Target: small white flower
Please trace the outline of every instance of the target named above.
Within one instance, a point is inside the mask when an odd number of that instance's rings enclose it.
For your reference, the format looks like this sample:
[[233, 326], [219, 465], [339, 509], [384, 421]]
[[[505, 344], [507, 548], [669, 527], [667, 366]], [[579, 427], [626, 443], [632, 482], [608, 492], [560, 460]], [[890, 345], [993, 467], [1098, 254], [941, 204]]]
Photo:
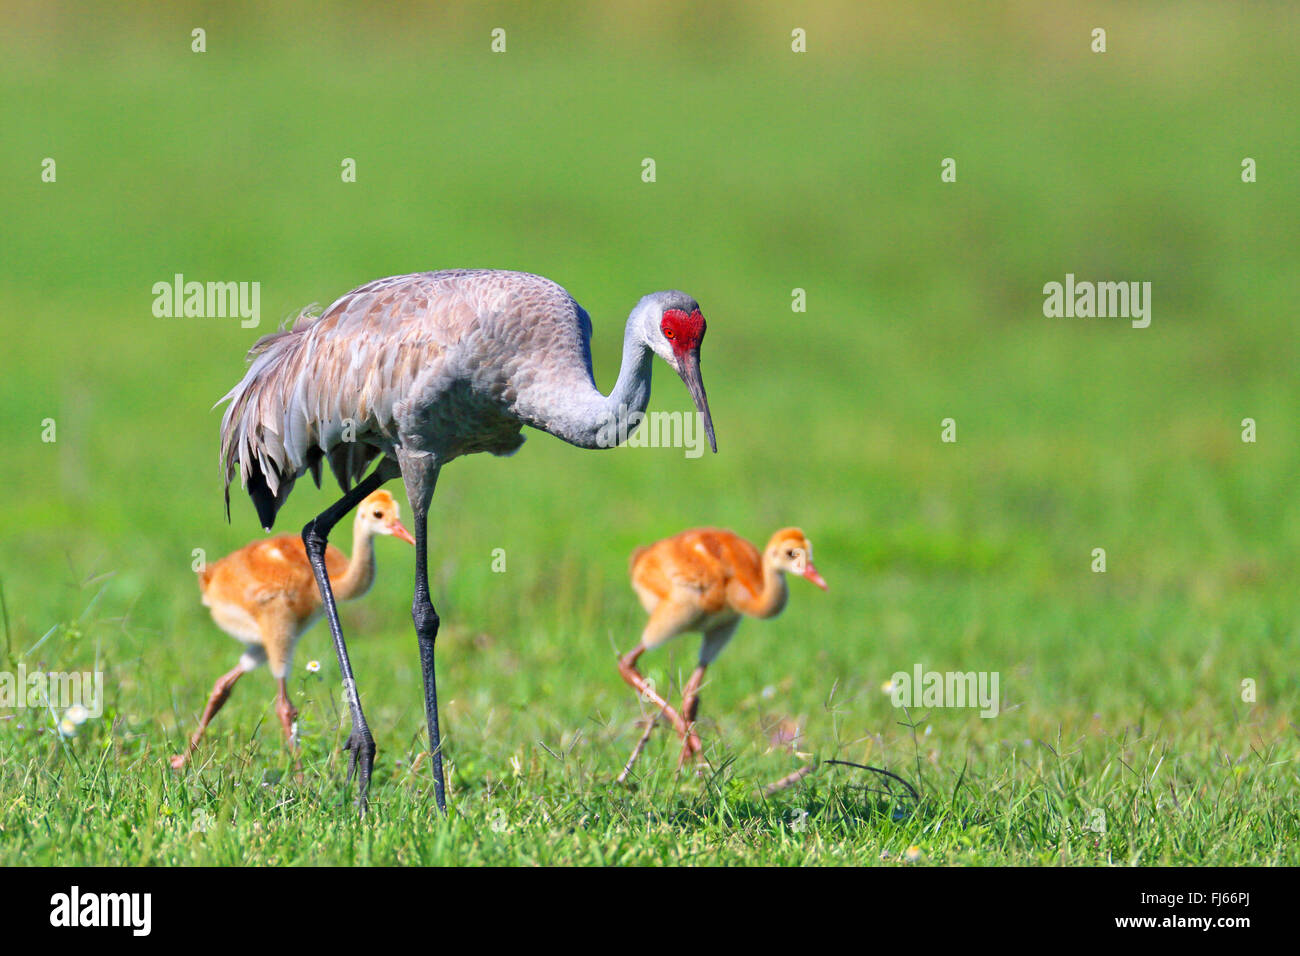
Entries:
[[59, 731], [62, 736], [70, 738], [76, 736], [78, 729], [78, 725], [64, 716], [59, 725]]
[[882, 684], [881, 691], [886, 694], [892, 694], [895, 689], [895, 682], [891, 679]]
[[910, 845], [905, 852], [905, 859], [909, 862], [917, 862], [922, 858], [923, 854], [921, 848], [916, 845]]
[[761, 692], [761, 696], [765, 699], [770, 699], [775, 696], [776, 688], [771, 685], [766, 685]]
[[321, 668], [320, 660], [311, 660], [306, 665], [306, 670], [310, 673], [314, 674], [319, 672]]
[[75, 725], [82, 725], [89, 717], [89, 713], [84, 706], [78, 705], [73, 705], [66, 710], [64, 716], [64, 721], [70, 721]]

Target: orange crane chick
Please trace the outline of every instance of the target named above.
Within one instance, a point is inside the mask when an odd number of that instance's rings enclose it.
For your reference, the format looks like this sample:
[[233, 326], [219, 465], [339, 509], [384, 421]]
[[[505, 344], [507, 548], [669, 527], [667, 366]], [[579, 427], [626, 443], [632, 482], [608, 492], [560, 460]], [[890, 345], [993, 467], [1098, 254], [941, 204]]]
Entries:
[[[171, 758], [171, 767], [182, 770], [197, 747], [207, 726], [229, 697], [235, 683], [244, 674], [267, 662], [278, 684], [276, 710], [286, 737], [292, 745], [297, 711], [289, 700], [286, 682], [297, 641], [322, 615], [322, 600], [300, 535], [281, 535], [252, 543], [201, 569], [198, 575], [202, 601], [220, 628], [247, 646], [237, 666], [217, 681], [186, 751]], [[389, 492], [379, 489], [358, 506], [353, 531], [353, 553], [350, 559], [332, 545], [325, 552], [326, 570], [336, 599], [342, 601], [361, 597], [372, 587], [375, 570], [373, 536], [389, 534], [414, 545], [414, 538], [399, 520], [399, 507]]]
[[[734, 634], [742, 616], [769, 618], [779, 615], [787, 603], [786, 573], [798, 574], [826, 591], [827, 585], [812, 563], [812, 546], [800, 528], [783, 528], [773, 535], [762, 553], [746, 540], [727, 530], [705, 528], [688, 530], [633, 552], [630, 562], [631, 584], [650, 617], [639, 643], [617, 662], [622, 678], [669, 719], [684, 743], [678, 766], [701, 754], [701, 744], [694, 730], [699, 704], [699, 691], [706, 669]], [[704, 634], [697, 665], [685, 688], [681, 711], [675, 711], [638, 672], [635, 665], [642, 654], [687, 631]], [[624, 781], [641, 753], [654, 725], [651, 721], [617, 780]]]

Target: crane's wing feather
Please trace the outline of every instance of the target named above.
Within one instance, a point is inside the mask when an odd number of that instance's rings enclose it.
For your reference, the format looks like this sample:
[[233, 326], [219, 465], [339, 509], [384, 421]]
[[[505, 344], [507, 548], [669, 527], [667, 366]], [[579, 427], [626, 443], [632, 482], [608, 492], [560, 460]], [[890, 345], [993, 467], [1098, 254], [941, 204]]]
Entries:
[[[248, 373], [221, 401], [230, 401], [222, 420], [221, 456], [229, 511], [229, 486], [236, 474], [249, 491], [264, 525], [269, 528], [297, 478], [310, 469], [318, 482], [322, 458], [326, 458], [341, 487], [350, 488], [378, 455], [390, 452], [422, 419], [426, 430], [443, 431], [452, 454], [486, 450], [506, 454], [519, 446], [518, 425], [531, 417], [513, 409], [543, 373], [548, 388], [592, 385], [588, 316], [560, 286], [539, 276], [495, 270], [455, 270], [390, 277], [369, 283], [341, 297], [317, 317], [305, 311], [291, 327], [263, 337], [250, 349]], [[441, 397], [454, 392], [457, 400], [433, 415]]]

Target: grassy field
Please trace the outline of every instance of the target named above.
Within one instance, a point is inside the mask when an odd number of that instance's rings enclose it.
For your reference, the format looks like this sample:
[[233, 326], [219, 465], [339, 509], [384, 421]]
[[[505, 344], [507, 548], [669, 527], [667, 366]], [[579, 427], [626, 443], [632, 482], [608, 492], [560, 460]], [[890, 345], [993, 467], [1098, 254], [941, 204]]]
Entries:
[[[606, 863], [896, 864], [910, 849], [920, 864], [1300, 864], [1297, 704], [1300, 657], [1297, 258], [1297, 11], [1281, 5], [1118, 4], [1053, 14], [1037, 3], [867, 10], [856, 4], [636, 8], [630, 3], [523, 10], [506, 5], [402, 15], [311, 7], [270, 16], [256, 7], [16, 8], [0, 42], [0, 210], [3, 469], [0, 670], [104, 671], [106, 712], [63, 739], [46, 712], [0, 709], [0, 864]], [[280, 741], [265, 670], [243, 680], [189, 774], [166, 766], [239, 648], [206, 617], [191, 568], [195, 548], [218, 557], [261, 533], [243, 494], [224, 521], [213, 402], [241, 376], [246, 348], [283, 317], [382, 275], [457, 266], [517, 268], [556, 278], [592, 313], [597, 383], [613, 384], [627, 311], [644, 292], [676, 286], [698, 297], [710, 322], [703, 360], [720, 454], [691, 460], [679, 449], [577, 450], [536, 432], [514, 459], [465, 458], [444, 471], [430, 521], [451, 818], [437, 816], [426, 764], [408, 546], [381, 539], [375, 590], [342, 610], [363, 700], [379, 746], [371, 816], [360, 822], [346, 802], [337, 667], [323, 626], [303, 638], [292, 683], [304, 735], [301, 780]], [[669, 732], [653, 738], [635, 791], [613, 786], [644, 712], [614, 668], [643, 623], [625, 574], [630, 549], [696, 524], [720, 524], [756, 540], [789, 523], [808, 531], [828, 593], [795, 581], [782, 618], [747, 622], [709, 675], [701, 713], [711, 776], [678, 776]], [[996, 719], [958, 708], [895, 709], [881, 685], [914, 668], [999, 673], [1002, 707]], [[1042, 286], [1065, 278], [1152, 282], [1152, 322], [1044, 318]], [[261, 283], [262, 327], [219, 318], [155, 318], [151, 287], [173, 277]], [[797, 751], [887, 768], [915, 785], [920, 801], [882, 795], [877, 777], [830, 765], [769, 799], [756, 790], [803, 764], [777, 730], [795, 726]], [[677, 693], [697, 650], [690, 638], [644, 658], [646, 674]], [[296, 530], [337, 494], [300, 482], [276, 530]], [[651, 408], [686, 410], [686, 389], [660, 364]], [[791, 28], [808, 30], [808, 53], [791, 53]], [[1093, 27], [1108, 29], [1108, 52], [1088, 50]], [[492, 28], [507, 29], [507, 53], [490, 53]], [[190, 52], [193, 28], [207, 29], [207, 53]], [[942, 158], [956, 158], [957, 182], [940, 182]], [[1258, 162], [1258, 182], [1241, 182], [1242, 158]], [[341, 182], [343, 159], [356, 159], [357, 182]]]

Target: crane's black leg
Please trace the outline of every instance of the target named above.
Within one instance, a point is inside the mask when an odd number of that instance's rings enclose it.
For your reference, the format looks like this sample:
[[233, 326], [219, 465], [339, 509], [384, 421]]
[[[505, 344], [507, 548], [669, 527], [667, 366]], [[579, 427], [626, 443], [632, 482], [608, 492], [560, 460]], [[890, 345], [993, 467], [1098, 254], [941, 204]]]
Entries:
[[399, 450], [398, 457], [413, 515], [416, 556], [416, 567], [412, 615], [418, 641], [425, 694], [425, 706], [433, 769], [435, 797], [439, 811], [446, 812], [445, 789], [438, 714], [434, 651], [440, 620], [432, 604], [428, 583], [427, 554], [427, 514], [437, 480], [439, 468], [432, 456], [419, 453], [409, 453]]
[[427, 511], [417, 510], [414, 515], [417, 556], [415, 590], [412, 613], [418, 640], [425, 693], [425, 708], [433, 766], [435, 797], [439, 810], [445, 813], [446, 806], [438, 712], [434, 654], [435, 643], [440, 621], [430, 597], [427, 578]]
[[325, 563], [325, 554], [328, 535], [335, 525], [361, 501], [391, 477], [382, 462], [373, 472], [338, 501], [304, 527], [302, 537], [322, 599], [326, 616], [341, 670], [345, 700], [351, 713], [352, 727], [347, 744], [349, 752], [348, 784], [356, 773], [359, 779], [358, 807], [364, 815], [367, 807], [367, 798], [375, 751], [375, 745], [362, 710]]

